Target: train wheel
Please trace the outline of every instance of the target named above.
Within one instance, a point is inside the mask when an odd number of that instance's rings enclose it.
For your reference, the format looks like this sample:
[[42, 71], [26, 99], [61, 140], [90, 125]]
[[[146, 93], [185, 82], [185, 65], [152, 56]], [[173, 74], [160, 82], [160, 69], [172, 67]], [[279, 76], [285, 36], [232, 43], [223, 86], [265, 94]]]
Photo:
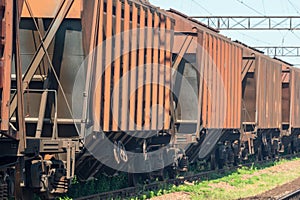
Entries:
[[210, 168], [211, 170], [215, 170], [216, 168], [216, 158], [215, 153], [212, 153], [210, 157]]
[[290, 142], [287, 147], [287, 151], [286, 149], [287, 154], [292, 154], [293, 150], [292, 152], [292, 144]]
[[263, 159], [262, 150], [260, 145], [257, 150], [256, 160], [258, 161], [262, 161]]
[[173, 179], [175, 179], [177, 175], [177, 171], [176, 168], [172, 167], [167, 167], [166, 170], [168, 178]]
[[219, 159], [218, 162], [218, 167], [219, 169], [223, 169], [223, 168], [225, 164], [225, 160], [223, 159]]
[[241, 160], [239, 156], [235, 156], [234, 159], [234, 166], [238, 166], [240, 164]]
[[139, 175], [134, 173], [128, 173], [128, 185], [131, 186], [137, 186], [139, 182]]

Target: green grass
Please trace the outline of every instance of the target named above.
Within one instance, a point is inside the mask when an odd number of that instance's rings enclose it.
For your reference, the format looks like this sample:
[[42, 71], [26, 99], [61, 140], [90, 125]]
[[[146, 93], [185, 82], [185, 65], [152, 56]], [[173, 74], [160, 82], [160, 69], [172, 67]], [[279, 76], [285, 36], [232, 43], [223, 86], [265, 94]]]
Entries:
[[59, 198], [61, 200], [70, 200], [77, 197], [85, 196], [104, 192], [114, 190], [120, 189], [126, 187], [127, 187], [128, 182], [127, 178], [127, 174], [123, 173], [120, 174], [120, 175], [112, 177], [107, 177], [103, 175], [101, 175], [96, 178], [86, 182], [78, 182], [75, 176], [75, 178], [72, 183], [72, 185], [67, 194], [63, 197]]
[[[178, 192], [182, 191], [190, 193], [192, 199], [235, 199], [252, 196], [259, 194], [263, 192], [271, 189], [279, 185], [283, 184], [300, 177], [300, 165], [292, 169], [285, 170], [285, 173], [276, 173], [271, 170], [267, 170], [261, 171], [262, 169], [267, 168], [272, 169], [272, 166], [285, 164], [287, 162], [299, 162], [299, 159], [295, 159], [291, 161], [282, 160], [273, 164], [269, 164], [266, 166], [253, 166], [249, 168], [244, 167], [222, 177], [221, 178], [211, 179], [196, 183], [193, 185], [183, 185], [176, 187], [172, 187], [172, 192]], [[216, 174], [215, 177], [219, 177], [221, 175]]]
[[[291, 181], [299, 177], [300, 177], [300, 159], [294, 159], [292, 160], [281, 160], [274, 163], [270, 162], [271, 163], [260, 165], [254, 165], [250, 167], [243, 167], [232, 172], [227, 172], [224, 174], [220, 174], [216, 173], [211, 175], [207, 180], [196, 182], [192, 185], [181, 185], [177, 187], [170, 185], [161, 185], [160, 190], [154, 191], [141, 191], [140, 196], [129, 198], [131, 200], [152, 198], [153, 197], [174, 192], [186, 192], [190, 194], [192, 199], [198, 200], [199, 199], [235, 199], [252, 196], [256, 195], [280, 185]], [[127, 178], [123, 175], [119, 177], [110, 178], [101, 176], [98, 180], [89, 181], [86, 183], [82, 184], [75, 181], [73, 186], [69, 192], [68, 197], [62, 198], [60, 199], [68, 200], [76, 197], [83, 196], [125, 187], [127, 183]], [[274, 166], [283, 165], [288, 162], [297, 162], [296, 167], [287, 170], [283, 173], [276, 173], [271, 170]]]

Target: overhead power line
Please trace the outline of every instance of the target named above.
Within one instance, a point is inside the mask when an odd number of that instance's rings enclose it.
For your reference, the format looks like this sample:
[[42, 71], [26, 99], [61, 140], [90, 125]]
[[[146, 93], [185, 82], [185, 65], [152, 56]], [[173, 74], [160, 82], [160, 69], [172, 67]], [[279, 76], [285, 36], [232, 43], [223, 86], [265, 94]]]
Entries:
[[241, 3], [241, 4], [255, 12], [260, 15], [264, 16], [264, 14], [252, 7], [248, 5], [241, 0], [237, 0], [237, 2]]
[[294, 9], [299, 15], [300, 13], [296, 6], [289, 0], [288, 1], [289, 3]]
[[194, 2], [196, 4], [210, 15], [212, 15], [212, 13], [198, 2], [196, 0], [192, 0], [192, 2]]

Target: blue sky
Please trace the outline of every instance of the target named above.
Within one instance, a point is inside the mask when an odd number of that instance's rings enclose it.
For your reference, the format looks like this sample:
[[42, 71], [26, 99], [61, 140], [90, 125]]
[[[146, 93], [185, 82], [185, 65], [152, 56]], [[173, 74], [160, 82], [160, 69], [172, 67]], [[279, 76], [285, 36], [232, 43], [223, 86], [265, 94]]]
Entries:
[[[207, 16], [211, 15], [218, 16], [222, 15], [225, 16], [234, 16], [243, 15], [250, 16], [254, 15], [259, 16], [264, 15], [271, 16], [300, 16], [300, 0], [149, 0], [154, 5], [166, 9], [172, 8], [182, 12], [190, 16]], [[223, 31], [220, 33], [229, 37], [233, 40], [238, 40], [251, 46], [300, 46], [300, 30], [290, 31], [280, 31], [276, 30], [272, 31], [254, 31], [250, 30], [244, 31], [231, 31]], [[294, 64], [300, 64], [300, 58], [278, 57], [281, 59]]]

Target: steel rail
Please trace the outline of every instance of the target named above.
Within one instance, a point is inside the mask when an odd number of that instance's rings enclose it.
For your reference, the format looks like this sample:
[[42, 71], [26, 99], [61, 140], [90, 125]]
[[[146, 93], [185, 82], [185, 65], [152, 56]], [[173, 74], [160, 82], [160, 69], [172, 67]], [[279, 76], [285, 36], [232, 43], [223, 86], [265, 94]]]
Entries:
[[[214, 170], [207, 171], [196, 174], [183, 177], [179, 177], [175, 179], [171, 179], [163, 181], [156, 182], [145, 185], [138, 186], [134, 187], [130, 187], [106, 192], [90, 195], [85, 196], [77, 198], [74, 198], [74, 200], [83, 200], [87, 199], [87, 200], [110, 199], [127, 198], [140, 195], [144, 192], [156, 190], [161, 189], [162, 186], [170, 185], [172, 184], [177, 186], [180, 185], [184, 184], [187, 182], [192, 182], [202, 180], [204, 180], [210, 177], [210, 175], [217, 173], [219, 174], [223, 174], [227, 172], [232, 172], [242, 167], [248, 167], [259, 164], [267, 164], [275, 161], [273, 160], [262, 160], [264, 161], [259, 161], [246, 163], [241, 166], [234, 166], [230, 168], [226, 168]], [[300, 153], [296, 154], [291, 154], [279, 157], [282, 159], [289, 159], [294, 158], [300, 156]]]
[[300, 189], [296, 190], [279, 198], [277, 199], [280, 200], [290, 200], [294, 199], [296, 200], [300, 199]]

